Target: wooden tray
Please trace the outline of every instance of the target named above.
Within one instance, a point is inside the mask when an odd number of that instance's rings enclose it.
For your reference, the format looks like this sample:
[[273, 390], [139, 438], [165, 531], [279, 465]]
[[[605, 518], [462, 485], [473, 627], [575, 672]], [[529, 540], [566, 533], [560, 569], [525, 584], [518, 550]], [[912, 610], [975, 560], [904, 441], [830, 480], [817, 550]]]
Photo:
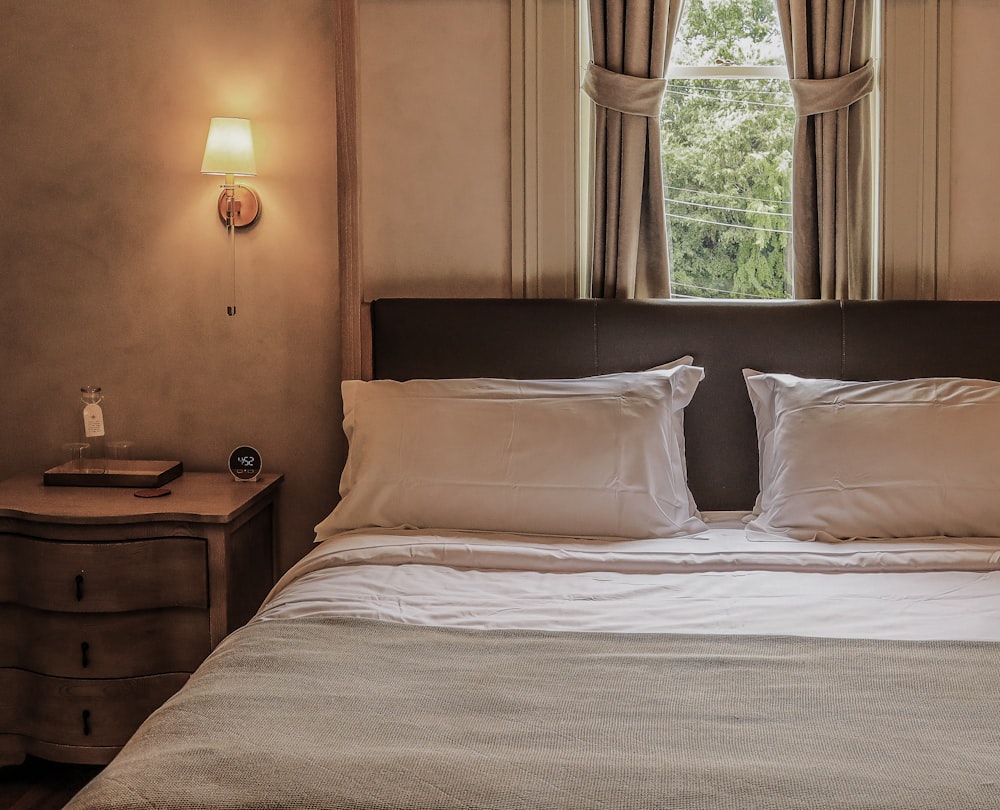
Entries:
[[72, 469], [74, 462], [68, 462], [45, 471], [43, 478], [45, 485], [104, 487], [157, 487], [180, 476], [184, 470], [181, 461], [130, 460], [121, 462], [110, 462], [107, 471], [102, 473], [84, 472]]

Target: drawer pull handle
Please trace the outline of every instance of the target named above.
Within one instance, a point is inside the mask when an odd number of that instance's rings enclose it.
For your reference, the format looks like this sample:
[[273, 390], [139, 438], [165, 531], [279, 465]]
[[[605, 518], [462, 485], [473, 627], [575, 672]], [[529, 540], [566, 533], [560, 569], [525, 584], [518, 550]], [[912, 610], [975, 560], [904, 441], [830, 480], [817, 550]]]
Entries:
[[83, 597], [83, 591], [84, 575], [81, 573], [75, 576], [76, 592], [76, 597], [77, 601], [82, 601]]
[[91, 714], [90, 710], [86, 709], [82, 711], [83, 734], [88, 737], [91, 733], [90, 718]]
[[85, 641], [81, 643], [81, 663], [84, 668], [89, 667], [89, 643]]

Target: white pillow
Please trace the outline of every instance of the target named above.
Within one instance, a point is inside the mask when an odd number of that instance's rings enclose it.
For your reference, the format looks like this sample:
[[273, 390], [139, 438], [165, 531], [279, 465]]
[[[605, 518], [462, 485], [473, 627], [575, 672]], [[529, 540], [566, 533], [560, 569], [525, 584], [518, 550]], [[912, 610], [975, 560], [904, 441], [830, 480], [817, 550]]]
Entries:
[[340, 531], [364, 527], [437, 528], [570, 536], [644, 538], [690, 534], [705, 529], [687, 486], [682, 414], [704, 373], [687, 357], [668, 367], [578, 379], [541, 381], [490, 379], [344, 381], [342, 386], [349, 453], [340, 486], [342, 501], [316, 528], [318, 542]]
[[896, 381], [856, 382], [804, 378], [743, 370], [756, 418], [760, 457], [760, 494], [748, 530], [752, 536], [766, 534], [805, 540], [839, 540], [861, 538], [899, 538], [1000, 536], [1000, 383], [956, 378], [933, 378]]

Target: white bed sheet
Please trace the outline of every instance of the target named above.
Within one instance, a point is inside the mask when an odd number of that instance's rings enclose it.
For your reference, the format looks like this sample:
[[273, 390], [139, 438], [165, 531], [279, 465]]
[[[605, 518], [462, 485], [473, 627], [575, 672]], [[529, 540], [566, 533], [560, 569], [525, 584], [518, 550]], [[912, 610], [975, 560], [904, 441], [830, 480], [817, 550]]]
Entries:
[[319, 544], [282, 578], [256, 617], [260, 620], [336, 615], [455, 627], [644, 632], [761, 634], [910, 639], [1000, 640], [1000, 540], [821, 543], [783, 540], [765, 544], [747, 540], [740, 514], [710, 515], [709, 531], [695, 536], [657, 540], [577, 540], [496, 534], [386, 530], [348, 532]]

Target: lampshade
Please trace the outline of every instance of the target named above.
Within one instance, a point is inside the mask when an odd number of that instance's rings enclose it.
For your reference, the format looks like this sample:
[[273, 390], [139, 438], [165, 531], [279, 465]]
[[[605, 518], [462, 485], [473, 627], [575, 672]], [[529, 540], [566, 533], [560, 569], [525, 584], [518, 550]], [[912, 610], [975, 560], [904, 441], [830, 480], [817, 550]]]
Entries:
[[211, 122], [206, 144], [201, 170], [203, 174], [250, 176], [256, 175], [256, 170], [251, 125], [249, 119], [213, 117]]

